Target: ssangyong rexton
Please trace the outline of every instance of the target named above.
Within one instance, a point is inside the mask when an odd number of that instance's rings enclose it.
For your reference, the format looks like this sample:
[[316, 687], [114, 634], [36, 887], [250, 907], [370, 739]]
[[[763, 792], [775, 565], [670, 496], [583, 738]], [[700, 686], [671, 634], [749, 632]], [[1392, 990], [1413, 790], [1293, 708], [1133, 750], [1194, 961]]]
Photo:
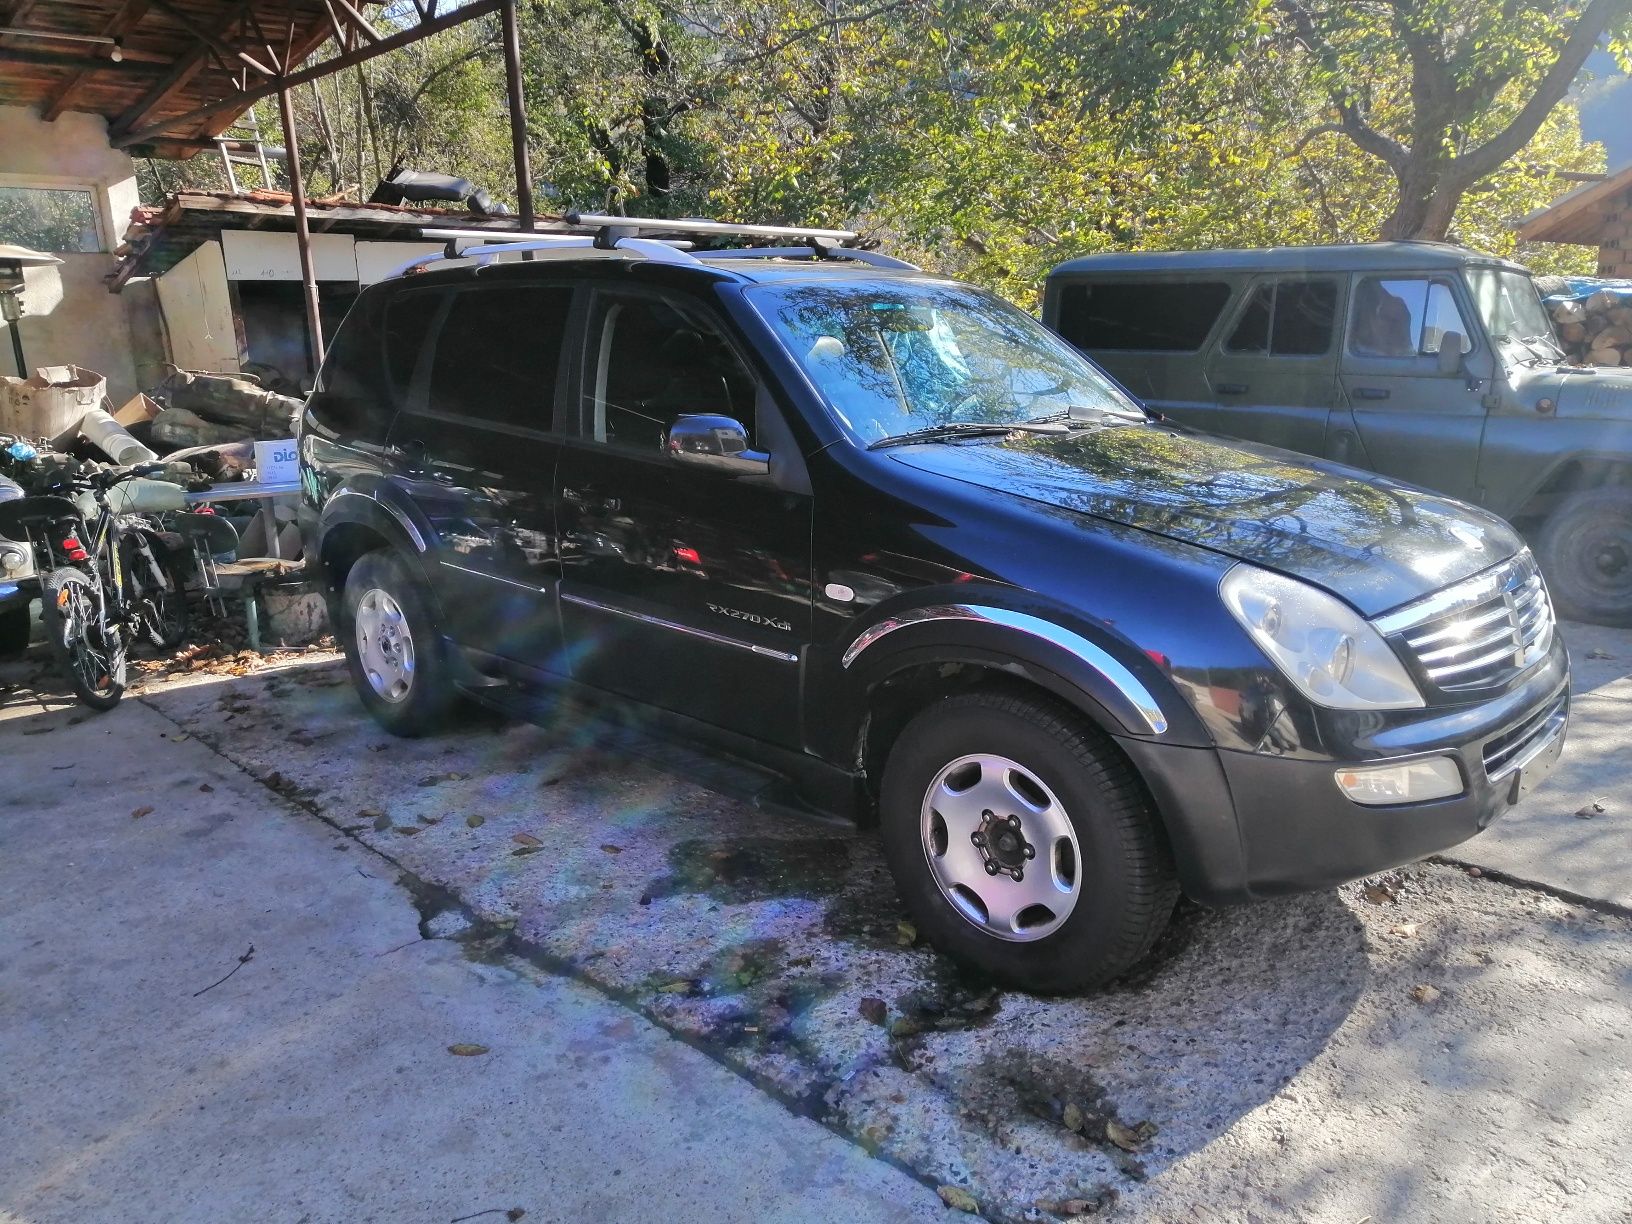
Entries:
[[1154, 418], [1097, 368], [1031, 318], [985, 293], [872, 256], [810, 248], [689, 254], [616, 231], [526, 263], [464, 257], [366, 289], [341, 327], [300, 430], [308, 528], [361, 701], [386, 729], [411, 736], [436, 727], [460, 695], [520, 709], [564, 689], [637, 703], [667, 723], [786, 772], [814, 805], [879, 820], [887, 858], [915, 923], [938, 947], [1007, 981], [1038, 991], [1080, 990], [1123, 972], [1151, 947], [1181, 893], [1211, 905], [1326, 887], [1454, 845], [1481, 830], [1545, 774], [1561, 751], [1568, 706], [1567, 662], [1544, 584], [1520, 539], [1499, 518], [1433, 493], [1285, 451], [1212, 439]]

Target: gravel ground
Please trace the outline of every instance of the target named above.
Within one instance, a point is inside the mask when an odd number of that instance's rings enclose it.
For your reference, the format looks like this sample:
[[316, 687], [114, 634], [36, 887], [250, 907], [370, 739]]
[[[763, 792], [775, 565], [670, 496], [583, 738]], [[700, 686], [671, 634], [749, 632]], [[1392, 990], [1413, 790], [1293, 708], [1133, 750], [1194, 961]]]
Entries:
[[1420, 866], [1335, 892], [1227, 911], [1183, 910], [1149, 966], [1091, 999], [1042, 1000], [963, 977], [904, 924], [872, 835], [802, 819], [754, 801], [755, 776], [565, 711], [551, 727], [512, 726], [475, 714], [446, 737], [395, 741], [368, 723], [336, 664], [314, 663], [245, 677], [154, 685], [143, 700], [290, 800], [388, 855], [421, 884], [426, 933], [461, 938], [471, 956], [521, 954], [621, 998], [809, 1114], [939, 1186], [964, 1190], [990, 1219], [1033, 1220], [1075, 1214], [1161, 1220], [1632, 1220], [1624, 1119], [1632, 1114], [1632, 1061], [1625, 1033], [1632, 1002], [1632, 922], [1440, 866]]

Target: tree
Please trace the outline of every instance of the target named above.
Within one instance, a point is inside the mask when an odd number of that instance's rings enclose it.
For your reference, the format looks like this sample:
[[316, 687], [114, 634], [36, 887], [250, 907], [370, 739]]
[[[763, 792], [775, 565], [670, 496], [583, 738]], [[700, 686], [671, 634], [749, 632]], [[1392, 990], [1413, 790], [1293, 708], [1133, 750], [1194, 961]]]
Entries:
[[1332, 119], [1309, 134], [1339, 133], [1388, 169], [1393, 185], [1393, 205], [1377, 231], [1384, 238], [1444, 238], [1467, 191], [1502, 169], [1530, 143], [1564, 99], [1588, 55], [1607, 37], [1623, 55], [1632, 27], [1631, 0], [1315, 0], [1252, 0], [1248, 15], [1274, 19], [1280, 43], [1296, 50], [1311, 82], [1325, 94]]

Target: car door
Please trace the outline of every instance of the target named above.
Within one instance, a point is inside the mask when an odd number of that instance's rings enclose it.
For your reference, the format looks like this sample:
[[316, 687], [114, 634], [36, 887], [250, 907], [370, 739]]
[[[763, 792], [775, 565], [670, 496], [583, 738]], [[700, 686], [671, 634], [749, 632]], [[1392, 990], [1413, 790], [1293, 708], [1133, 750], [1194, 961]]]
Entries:
[[433, 580], [454, 641], [507, 670], [565, 673], [556, 596], [560, 567], [554, 524], [554, 485], [560, 438], [553, 428], [562, 375], [562, 355], [574, 291], [566, 285], [478, 283], [447, 291], [448, 300], [417, 385], [389, 438], [405, 470], [404, 487], [437, 532]]
[[1208, 359], [1207, 382], [1215, 407], [1205, 426], [1213, 431], [1319, 456], [1324, 453], [1328, 418], [1337, 401], [1336, 377], [1338, 320], [1343, 287], [1341, 278], [1334, 276], [1284, 276], [1260, 277], [1243, 298]]
[[654, 293], [602, 290], [591, 307], [577, 382], [578, 436], [564, 443], [558, 467], [562, 622], [574, 679], [722, 727], [790, 747], [798, 744], [801, 659], [811, 634], [811, 513], [810, 494], [780, 487], [769, 474], [740, 474], [729, 457], [741, 446], [697, 436], [670, 446], [669, 430], [683, 414], [709, 414], [741, 423], [754, 446], [763, 447], [767, 414], [777, 411], [769, 394], [725, 336], [698, 307]]
[[[1480, 446], [1485, 423], [1484, 387], [1490, 372], [1491, 354], [1467, 320], [1475, 318], [1458, 278], [1443, 275], [1388, 274], [1355, 276], [1340, 378], [1345, 405], [1333, 428], [1331, 457], [1455, 496], [1474, 497]], [[1440, 368], [1441, 339], [1453, 331], [1462, 338], [1464, 369], [1446, 372]]]

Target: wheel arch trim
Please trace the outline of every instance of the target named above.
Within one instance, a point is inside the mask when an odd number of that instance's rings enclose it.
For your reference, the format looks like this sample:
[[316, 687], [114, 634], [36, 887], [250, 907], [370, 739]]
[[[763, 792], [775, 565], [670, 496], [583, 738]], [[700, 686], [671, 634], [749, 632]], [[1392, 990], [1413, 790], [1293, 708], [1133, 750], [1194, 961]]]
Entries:
[[913, 626], [946, 621], [985, 623], [1030, 636], [1063, 650], [1102, 677], [1124, 699], [1151, 735], [1162, 735], [1168, 730], [1169, 720], [1152, 692], [1129, 668], [1102, 647], [1082, 635], [1043, 618], [1028, 613], [987, 605], [959, 603], [928, 605], [900, 610], [869, 626], [850, 643], [841, 656], [841, 667], [848, 670], [870, 647], [899, 630]]

